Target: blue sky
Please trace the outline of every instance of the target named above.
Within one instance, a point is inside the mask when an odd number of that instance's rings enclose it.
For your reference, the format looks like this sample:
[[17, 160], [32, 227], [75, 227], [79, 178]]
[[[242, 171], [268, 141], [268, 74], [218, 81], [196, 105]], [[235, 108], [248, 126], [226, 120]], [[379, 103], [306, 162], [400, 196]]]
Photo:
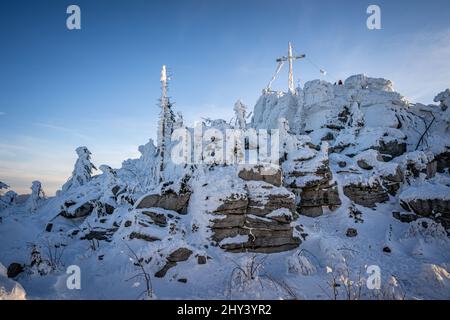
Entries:
[[[231, 118], [233, 103], [240, 97], [251, 109], [274, 71], [276, 57], [285, 54], [288, 41], [293, 41], [295, 51], [307, 54], [315, 64], [328, 71], [328, 76], [322, 76], [308, 60], [295, 64], [295, 78], [299, 83], [318, 78], [332, 82], [359, 73], [392, 79], [397, 90], [412, 100], [430, 104], [435, 94], [450, 86], [450, 6], [449, 0], [409, 1], [360, 1], [240, 0], [128, 1], [96, 0], [10, 1], [0, 3], [0, 179], [19, 192], [27, 192], [32, 180], [40, 180], [50, 195], [70, 176], [76, 156], [74, 151], [77, 146], [85, 145], [93, 152], [93, 163], [118, 167], [124, 159], [138, 156], [137, 147], [155, 136], [158, 112], [157, 101], [160, 93], [159, 72], [162, 64], [167, 64], [173, 79], [169, 90], [177, 108], [190, 123], [202, 116]], [[66, 28], [66, 7], [71, 4], [80, 5], [82, 15], [82, 30], [70, 31]], [[366, 8], [371, 4], [379, 4], [382, 15], [382, 30], [369, 31], [366, 27]], [[283, 73], [274, 85], [275, 89], [287, 89], [286, 77]]]

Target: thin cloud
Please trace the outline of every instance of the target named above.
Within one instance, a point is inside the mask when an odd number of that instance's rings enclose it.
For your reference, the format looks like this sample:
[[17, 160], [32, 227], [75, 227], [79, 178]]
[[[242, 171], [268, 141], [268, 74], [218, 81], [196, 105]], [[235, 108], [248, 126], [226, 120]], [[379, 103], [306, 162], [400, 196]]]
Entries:
[[0, 112], [0, 116], [6, 115], [6, 113], [1, 111]]
[[87, 136], [78, 132], [78, 131], [72, 129], [54, 125], [50, 124], [42, 123], [35, 123], [34, 125], [44, 128], [45, 128], [61, 132], [69, 134], [84, 140], [90, 140], [90, 137]]

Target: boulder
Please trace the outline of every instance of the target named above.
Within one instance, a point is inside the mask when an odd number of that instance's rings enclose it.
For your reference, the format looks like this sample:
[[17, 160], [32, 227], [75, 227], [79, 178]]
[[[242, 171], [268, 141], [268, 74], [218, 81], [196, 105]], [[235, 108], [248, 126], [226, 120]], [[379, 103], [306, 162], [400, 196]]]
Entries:
[[446, 171], [450, 173], [449, 169], [450, 167], [450, 150], [449, 152], [445, 152], [435, 156], [435, 159], [437, 167], [437, 171], [440, 173], [442, 173]]
[[382, 140], [379, 141], [379, 145], [373, 148], [380, 152], [384, 161], [389, 161], [393, 159], [406, 153], [407, 149], [407, 145], [405, 142], [401, 142], [395, 139], [390, 141], [386, 142]]
[[171, 253], [166, 259], [166, 262], [162, 269], [155, 273], [155, 277], [160, 278], [164, 277], [168, 271], [169, 270], [177, 265], [178, 262], [182, 262], [188, 260], [191, 255], [192, 255], [192, 251], [190, 249], [184, 248], [179, 248]]
[[377, 203], [382, 203], [388, 201], [389, 197], [387, 192], [383, 186], [377, 183], [371, 185], [360, 183], [356, 184], [351, 184], [344, 186], [343, 190], [345, 195], [357, 204], [366, 207], [375, 207]]
[[[61, 210], [60, 215], [66, 218], [70, 219], [86, 217], [92, 213], [95, 207], [95, 201], [89, 201], [73, 209], [74, 205], [76, 204], [72, 202], [68, 203], [68, 202], [65, 203], [65, 208], [63, 207], [62, 212]], [[69, 204], [69, 206], [66, 205], [67, 204]]]
[[[443, 225], [445, 229], [450, 229], [450, 200], [446, 199], [416, 199], [414, 200], [408, 201], [406, 207], [411, 210], [419, 216], [432, 218]], [[403, 201], [403, 207], [405, 204]]]
[[180, 262], [188, 260], [190, 256], [191, 256], [193, 252], [189, 249], [185, 248], [179, 248], [171, 253], [167, 258], [168, 261], [171, 262]]
[[170, 189], [165, 191], [160, 194], [149, 194], [143, 197], [138, 201], [136, 205], [136, 209], [147, 209], [156, 207], [165, 209], [175, 211], [181, 214], [186, 214], [189, 200], [191, 193], [188, 191], [178, 193]]
[[270, 167], [266, 167], [262, 165], [258, 165], [254, 166], [247, 166], [240, 170], [238, 174], [239, 178], [240, 178], [246, 181], [263, 181], [278, 187], [282, 186], [282, 174], [280, 169], [275, 169]]
[[18, 263], [12, 263], [8, 266], [7, 270], [7, 274], [8, 278], [14, 278], [24, 271], [24, 269], [22, 265]]
[[177, 265], [177, 264], [172, 262], [168, 262], [163, 266], [164, 267], [157, 272], [156, 272], [154, 276], [158, 278], [163, 278], [169, 270]]
[[[218, 208], [212, 211], [211, 214], [218, 217], [210, 220], [212, 233], [211, 239], [217, 243], [223, 249], [230, 252], [261, 252], [265, 253], [280, 252], [295, 248], [300, 244], [301, 240], [293, 236], [293, 229], [290, 224], [292, 220], [292, 213], [296, 209], [295, 196], [285, 188], [276, 186], [263, 181], [257, 181], [249, 181], [246, 185], [247, 194], [233, 194], [222, 200]], [[236, 243], [231, 243], [228, 241], [221, 242], [228, 238], [233, 238], [243, 236], [247, 241]]]

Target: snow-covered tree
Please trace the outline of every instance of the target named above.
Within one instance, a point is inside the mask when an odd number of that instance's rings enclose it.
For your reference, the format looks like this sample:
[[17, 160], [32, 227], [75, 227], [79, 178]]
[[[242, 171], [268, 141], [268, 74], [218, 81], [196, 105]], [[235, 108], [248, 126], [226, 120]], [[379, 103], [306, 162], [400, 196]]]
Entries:
[[239, 100], [235, 103], [234, 108], [234, 109], [236, 120], [236, 126], [238, 129], [242, 129], [242, 130], [246, 128], [246, 123], [247, 109], [243, 102], [240, 100]]
[[181, 112], [177, 112], [176, 117], [175, 123], [174, 125], [174, 129], [176, 129], [183, 128], [184, 126], [184, 120], [183, 116]]
[[167, 67], [163, 66], [161, 72], [162, 93], [160, 101], [160, 106], [161, 108], [159, 122], [157, 135], [157, 139], [159, 155], [159, 168], [158, 168], [160, 180], [162, 180], [162, 176], [167, 158], [170, 154], [168, 147], [170, 146], [171, 138], [176, 120], [175, 115], [172, 109], [172, 104], [167, 94], [168, 86], [167, 84], [168, 78], [166, 74], [166, 68]]
[[109, 166], [107, 165], [101, 165], [99, 168], [99, 170], [103, 171], [101, 172], [106, 175], [106, 185], [108, 186], [112, 186], [116, 184], [117, 182], [117, 175], [116, 171]]
[[1, 199], [5, 205], [6, 204], [8, 206], [13, 205], [16, 203], [17, 197], [18, 196], [17, 193], [11, 190], [7, 192], [6, 192], [2, 198]]
[[445, 91], [441, 92], [434, 98], [434, 102], [439, 102], [440, 104], [441, 109], [444, 111], [448, 108], [450, 107], [450, 89], [446, 89]]
[[61, 191], [66, 192], [74, 188], [84, 185], [91, 180], [92, 171], [97, 169], [90, 161], [91, 157], [91, 153], [86, 147], [82, 146], [77, 148], [76, 151], [78, 158], [75, 164], [73, 172], [71, 177], [63, 186]]
[[45, 194], [42, 188], [42, 186], [41, 182], [37, 181], [33, 181], [32, 184], [31, 189], [32, 193], [31, 194], [27, 200], [26, 205], [27, 210], [28, 210], [33, 213], [37, 210], [40, 204], [45, 198]]
[[1, 181], [0, 182], [0, 195], [4, 194], [3, 193], [3, 190], [5, 190], [9, 188], [9, 186]]

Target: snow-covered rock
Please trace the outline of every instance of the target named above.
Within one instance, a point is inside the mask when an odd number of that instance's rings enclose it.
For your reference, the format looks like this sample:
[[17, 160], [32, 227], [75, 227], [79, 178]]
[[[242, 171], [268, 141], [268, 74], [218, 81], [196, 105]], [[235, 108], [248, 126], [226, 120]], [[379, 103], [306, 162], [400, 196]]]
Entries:
[[5, 267], [0, 263], [0, 300], [26, 300], [26, 293], [22, 286], [17, 282], [11, 279], [8, 279], [7, 275], [7, 271]]

